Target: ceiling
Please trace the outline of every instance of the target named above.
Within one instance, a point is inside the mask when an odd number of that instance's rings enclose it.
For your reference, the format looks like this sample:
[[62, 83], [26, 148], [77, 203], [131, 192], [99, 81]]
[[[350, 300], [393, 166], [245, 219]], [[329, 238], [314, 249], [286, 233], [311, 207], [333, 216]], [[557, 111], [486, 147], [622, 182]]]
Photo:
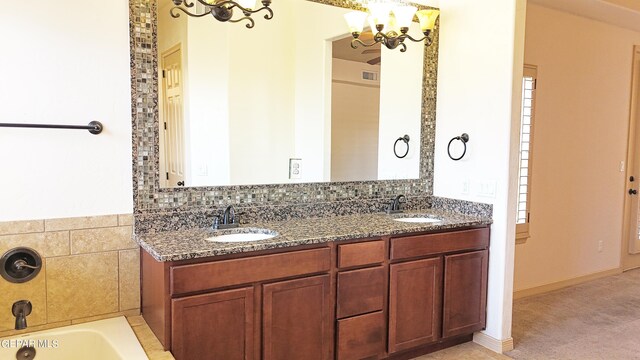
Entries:
[[527, 0], [531, 3], [563, 11], [611, 24], [632, 30], [640, 32], [640, 0]]
[[[351, 48], [351, 42], [353, 38], [350, 34], [349, 36], [333, 41], [332, 57], [335, 58], [365, 63], [374, 59], [380, 57], [380, 43], [368, 48], [360, 46], [356, 49]], [[370, 43], [373, 42], [373, 37], [370, 31], [366, 31], [360, 35], [360, 39], [366, 43]]]

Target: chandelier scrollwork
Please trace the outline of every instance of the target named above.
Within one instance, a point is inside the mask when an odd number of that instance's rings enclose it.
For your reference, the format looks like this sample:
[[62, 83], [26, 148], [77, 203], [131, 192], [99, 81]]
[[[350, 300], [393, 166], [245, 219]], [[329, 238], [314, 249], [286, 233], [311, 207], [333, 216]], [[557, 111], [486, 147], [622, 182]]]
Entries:
[[[264, 18], [268, 20], [273, 19], [273, 12], [270, 6], [272, 0], [261, 0], [262, 7], [254, 10], [255, 0], [239, 0], [238, 2], [227, 0], [217, 1], [195, 0], [203, 6], [203, 12], [192, 12], [188, 10], [196, 5], [195, 1], [183, 0], [172, 0], [175, 6], [170, 10], [170, 14], [173, 18], [177, 18], [181, 16], [181, 12], [192, 17], [203, 17], [211, 14], [215, 19], [221, 22], [228, 22], [235, 23], [243, 21], [247, 21], [246, 28], [254, 28], [255, 22], [251, 15], [262, 11], [266, 11]], [[234, 9], [242, 13], [242, 16], [234, 18]]]

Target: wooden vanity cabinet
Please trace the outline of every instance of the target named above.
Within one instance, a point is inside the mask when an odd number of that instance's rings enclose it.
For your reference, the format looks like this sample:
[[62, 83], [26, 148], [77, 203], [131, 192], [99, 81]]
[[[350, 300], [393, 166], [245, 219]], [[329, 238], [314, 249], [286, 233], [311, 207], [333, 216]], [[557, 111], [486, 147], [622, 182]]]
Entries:
[[389, 352], [391, 353], [431, 343], [436, 341], [440, 338], [442, 279], [442, 258], [436, 258], [413, 261], [390, 265], [389, 320]]
[[389, 303], [389, 353], [393, 354], [414, 348], [431, 344], [435, 345], [484, 329], [486, 322], [486, 304], [488, 263], [489, 227], [452, 232], [409, 236], [390, 239], [391, 252]]
[[473, 333], [484, 328], [486, 320], [486, 309], [489, 227], [464, 230], [347, 241], [221, 257], [159, 263], [142, 250], [142, 313], [150, 327], [167, 350], [171, 350], [177, 360], [207, 359], [242, 360], [322, 360], [407, 359], [470, 340]]
[[288, 251], [255, 253], [251, 256], [231, 255], [219, 259], [191, 260], [172, 262], [157, 262], [146, 252], [142, 251], [142, 312], [145, 319], [164, 347], [172, 352], [176, 360], [210, 359], [215, 360], [303, 359], [332, 360], [333, 353], [335, 293], [331, 291], [333, 284], [332, 278], [329, 274], [332, 262], [332, 250], [327, 245], [292, 249]]

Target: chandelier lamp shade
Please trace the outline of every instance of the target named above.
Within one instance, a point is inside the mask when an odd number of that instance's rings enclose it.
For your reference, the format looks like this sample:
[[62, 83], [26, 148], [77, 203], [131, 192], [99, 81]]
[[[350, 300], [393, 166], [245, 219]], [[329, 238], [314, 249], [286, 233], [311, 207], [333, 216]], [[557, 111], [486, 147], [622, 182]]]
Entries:
[[[268, 20], [273, 19], [273, 10], [269, 7], [271, 4], [271, 0], [261, 0], [262, 7], [256, 8], [257, 0], [240, 0], [236, 1], [224, 0], [173, 0], [174, 6], [170, 11], [170, 15], [174, 18], [178, 18], [181, 14], [181, 12], [193, 17], [203, 17], [211, 14], [215, 19], [221, 22], [230, 22], [235, 23], [243, 21], [247, 21], [246, 28], [253, 28], [255, 23], [251, 15], [265, 10], [264, 18]], [[198, 6], [192, 11], [187, 10], [195, 7], [196, 2], [202, 4], [201, 11], [197, 11]], [[242, 15], [233, 17], [236, 12]]]
[[[405, 40], [409, 39], [414, 42], [421, 42], [425, 41], [426, 46], [432, 45], [433, 40], [430, 36], [434, 28], [440, 13], [439, 10], [434, 9], [424, 10], [419, 10], [414, 6], [401, 3], [394, 3], [387, 0], [380, 1], [374, 0], [362, 5], [369, 11], [352, 11], [344, 15], [346, 21], [353, 38], [351, 42], [351, 47], [355, 49], [359, 46], [370, 47], [380, 42], [389, 49], [395, 49], [399, 47], [401, 52], [406, 52], [406, 47]], [[409, 28], [415, 16], [417, 17], [423, 36], [417, 40], [409, 34]], [[368, 22], [373, 34], [373, 42], [369, 43], [364, 42], [359, 38], [362, 33], [367, 22]]]

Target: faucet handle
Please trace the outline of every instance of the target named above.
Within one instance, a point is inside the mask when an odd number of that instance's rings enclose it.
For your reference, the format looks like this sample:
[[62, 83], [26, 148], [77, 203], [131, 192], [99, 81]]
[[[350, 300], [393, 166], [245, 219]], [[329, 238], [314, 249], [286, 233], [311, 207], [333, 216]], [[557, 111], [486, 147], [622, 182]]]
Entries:
[[220, 216], [215, 214], [212, 226], [213, 229], [215, 230], [219, 229], [220, 223]]

